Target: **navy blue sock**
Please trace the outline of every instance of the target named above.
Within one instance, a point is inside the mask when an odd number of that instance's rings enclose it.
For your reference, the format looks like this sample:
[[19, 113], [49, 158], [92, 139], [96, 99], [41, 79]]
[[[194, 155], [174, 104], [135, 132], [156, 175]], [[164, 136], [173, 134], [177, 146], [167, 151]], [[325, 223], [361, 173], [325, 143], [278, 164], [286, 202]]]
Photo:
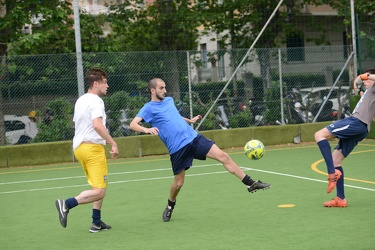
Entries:
[[336, 188], [337, 192], [337, 196], [341, 198], [341, 199], [345, 199], [344, 188], [344, 172], [342, 167], [340, 166], [335, 168], [339, 170], [340, 172], [341, 170], [342, 176], [337, 181]]
[[99, 225], [100, 225], [102, 221], [101, 220], [101, 210], [95, 209], [93, 209], [92, 217], [93, 221], [94, 224]]
[[70, 209], [74, 208], [74, 207], [78, 206], [78, 201], [74, 198], [68, 198], [65, 202], [66, 206]]
[[330, 145], [328, 141], [329, 140], [324, 139], [324, 140], [318, 142], [317, 144], [319, 147], [319, 148], [327, 166], [327, 170], [328, 174], [333, 174], [335, 171], [335, 167], [334, 169], [332, 154]]

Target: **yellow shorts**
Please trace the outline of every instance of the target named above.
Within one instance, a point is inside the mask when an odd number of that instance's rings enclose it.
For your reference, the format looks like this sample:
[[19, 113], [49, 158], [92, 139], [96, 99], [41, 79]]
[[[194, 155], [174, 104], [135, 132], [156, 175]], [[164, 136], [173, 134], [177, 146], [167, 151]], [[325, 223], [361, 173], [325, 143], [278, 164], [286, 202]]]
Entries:
[[106, 160], [105, 150], [103, 145], [95, 144], [81, 144], [74, 152], [76, 159], [80, 162], [82, 166], [89, 183], [92, 187], [99, 188], [106, 188], [108, 180], [108, 170]]

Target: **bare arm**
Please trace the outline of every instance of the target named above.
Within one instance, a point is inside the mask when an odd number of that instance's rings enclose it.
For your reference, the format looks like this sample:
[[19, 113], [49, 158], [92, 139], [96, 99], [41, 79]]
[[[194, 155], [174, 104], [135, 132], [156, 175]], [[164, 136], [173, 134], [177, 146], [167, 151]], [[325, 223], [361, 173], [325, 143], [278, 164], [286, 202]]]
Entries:
[[202, 119], [202, 116], [200, 115], [198, 115], [190, 119], [183, 117], [182, 118], [188, 123], [192, 124], [196, 122], [197, 120]]
[[358, 91], [358, 86], [359, 86], [363, 83], [361, 78], [359, 74], [355, 79], [353, 83], [353, 87], [354, 91]]
[[147, 134], [158, 135], [159, 129], [155, 127], [149, 128], [144, 127], [139, 124], [143, 119], [144, 118], [139, 117], [135, 117], [130, 124], [130, 129], [136, 132], [147, 133]]
[[111, 137], [106, 128], [103, 124], [102, 121], [102, 117], [98, 117], [93, 120], [93, 127], [96, 132], [108, 143], [111, 144], [112, 148], [111, 151], [109, 151], [111, 154], [112, 158], [117, 158], [117, 157], [119, 153], [118, 149], [117, 144], [112, 137]]

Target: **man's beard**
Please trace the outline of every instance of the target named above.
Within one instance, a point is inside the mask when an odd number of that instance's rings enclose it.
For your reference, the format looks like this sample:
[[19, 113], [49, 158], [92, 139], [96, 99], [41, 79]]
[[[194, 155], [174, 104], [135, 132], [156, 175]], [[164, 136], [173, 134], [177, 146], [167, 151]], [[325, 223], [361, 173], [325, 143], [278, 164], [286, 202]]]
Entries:
[[160, 101], [164, 100], [165, 96], [161, 95], [156, 94], [158, 95], [156, 95], [157, 99], [159, 99]]

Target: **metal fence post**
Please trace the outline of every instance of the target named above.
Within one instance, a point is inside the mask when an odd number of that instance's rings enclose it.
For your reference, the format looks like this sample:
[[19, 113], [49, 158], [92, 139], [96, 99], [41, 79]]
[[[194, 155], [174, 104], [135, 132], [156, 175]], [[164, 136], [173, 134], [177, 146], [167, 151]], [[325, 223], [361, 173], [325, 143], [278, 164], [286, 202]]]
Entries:
[[280, 95], [281, 117], [281, 123], [284, 124], [285, 124], [284, 117], [284, 111], [283, 92], [282, 75], [282, 66], [281, 55], [281, 51], [282, 50], [278, 49], [279, 67], [279, 73], [280, 91]]

